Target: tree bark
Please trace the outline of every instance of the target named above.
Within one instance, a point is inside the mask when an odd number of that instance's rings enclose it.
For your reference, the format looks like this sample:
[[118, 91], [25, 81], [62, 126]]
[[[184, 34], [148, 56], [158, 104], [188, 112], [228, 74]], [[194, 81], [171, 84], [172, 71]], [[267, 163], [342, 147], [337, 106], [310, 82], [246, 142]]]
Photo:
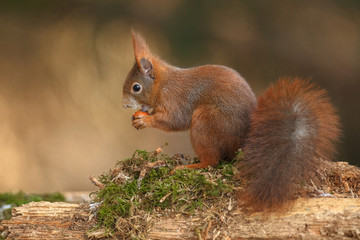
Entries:
[[[302, 198], [297, 200], [291, 210], [287, 212], [268, 215], [259, 214], [247, 215], [241, 212], [241, 209], [235, 209], [230, 211], [225, 215], [220, 216], [215, 212], [206, 215], [187, 217], [181, 215], [177, 217], [167, 218], [163, 217], [155, 220], [147, 234], [149, 239], [276, 239], [324, 239], [328, 238], [343, 239], [360, 239], [360, 198], [312, 198], [306, 199]], [[86, 233], [91, 227], [89, 220], [90, 213], [86, 204], [36, 202], [27, 204], [13, 209], [13, 219], [1, 222], [8, 232], [7, 239], [87, 239]]]

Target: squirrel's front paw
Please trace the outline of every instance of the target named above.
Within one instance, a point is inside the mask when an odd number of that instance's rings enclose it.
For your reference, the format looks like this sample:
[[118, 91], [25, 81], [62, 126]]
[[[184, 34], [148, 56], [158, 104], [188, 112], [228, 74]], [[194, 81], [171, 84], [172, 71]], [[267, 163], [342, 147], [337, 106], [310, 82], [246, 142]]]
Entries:
[[132, 116], [132, 123], [133, 127], [134, 127], [139, 130], [144, 128], [152, 126], [151, 125], [151, 116], [147, 115], [137, 115], [134, 114], [133, 118]]

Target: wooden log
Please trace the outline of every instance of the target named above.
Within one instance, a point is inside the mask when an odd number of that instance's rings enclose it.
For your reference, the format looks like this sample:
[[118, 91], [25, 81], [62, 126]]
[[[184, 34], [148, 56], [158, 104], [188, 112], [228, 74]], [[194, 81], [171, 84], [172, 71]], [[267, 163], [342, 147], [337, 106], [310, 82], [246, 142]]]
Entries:
[[[219, 216], [214, 212], [207, 212], [190, 217], [180, 215], [169, 217], [161, 217], [152, 221], [152, 225], [147, 233], [148, 239], [276, 239], [325, 239], [329, 238], [342, 239], [360, 239], [360, 198], [311, 198], [307, 199], [301, 198], [296, 201], [290, 212], [273, 214], [266, 216], [259, 214], [247, 215], [241, 212], [241, 209], [233, 209], [225, 215]], [[86, 204], [36, 202], [23, 205], [13, 209], [13, 219], [1, 222], [8, 232], [8, 239], [86, 239], [86, 232], [91, 226], [89, 219], [90, 213]]]
[[[298, 199], [290, 212], [265, 216], [261, 214], [256, 214], [249, 216], [240, 212], [236, 212], [231, 213], [223, 220], [225, 227], [217, 229], [216, 225], [208, 231], [208, 235], [209, 239], [214, 239], [214, 237], [221, 236], [219, 239], [317, 239], [335, 238], [340, 239], [360, 239], [360, 199], [330, 198], [313, 198], [311, 199]], [[149, 239], [195, 239], [187, 230], [195, 225], [199, 225], [204, 219], [195, 218], [191, 219], [182, 217], [177, 219], [166, 219], [156, 222], [149, 234]]]
[[89, 215], [88, 205], [83, 205], [75, 203], [67, 203], [59, 202], [55, 203], [45, 202], [32, 202], [12, 209], [12, 220], [2, 220], [1, 225], [5, 227], [9, 233], [7, 239], [66, 239], [85, 239], [85, 233], [89, 227], [88, 223]]

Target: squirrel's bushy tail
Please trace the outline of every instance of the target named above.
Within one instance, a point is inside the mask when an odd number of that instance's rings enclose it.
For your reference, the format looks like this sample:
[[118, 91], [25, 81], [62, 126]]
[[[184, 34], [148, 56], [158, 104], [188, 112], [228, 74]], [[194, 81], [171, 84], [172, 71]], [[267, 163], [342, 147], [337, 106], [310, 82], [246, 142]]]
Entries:
[[322, 160], [330, 160], [337, 150], [335, 146], [340, 134], [340, 125], [338, 115], [329, 100], [325, 90], [321, 90], [308, 82], [297, 79], [281, 79], [278, 83], [270, 87], [258, 100], [258, 105], [251, 117], [250, 129], [244, 149], [245, 155], [242, 170], [254, 178], [240, 198], [251, 211], [270, 211], [284, 208], [294, 197], [294, 192], [297, 184], [310, 179], [310, 174], [317, 170]]

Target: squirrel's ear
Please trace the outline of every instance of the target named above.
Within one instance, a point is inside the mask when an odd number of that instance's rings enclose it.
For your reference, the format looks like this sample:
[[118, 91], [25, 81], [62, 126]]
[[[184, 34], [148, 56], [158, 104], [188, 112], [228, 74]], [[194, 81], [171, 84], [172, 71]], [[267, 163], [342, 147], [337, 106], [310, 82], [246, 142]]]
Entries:
[[151, 55], [150, 51], [145, 41], [140, 34], [136, 32], [133, 30], [131, 30], [133, 47], [136, 61], [139, 67], [140, 67], [140, 62], [142, 58], [145, 58], [150, 59]]
[[137, 65], [141, 73], [145, 76], [147, 76], [151, 78], [154, 78], [153, 71], [153, 64], [151, 63], [151, 59], [152, 59], [150, 51], [145, 41], [140, 34], [136, 32], [133, 30], [131, 30], [133, 46], [134, 50], [135, 58]]
[[153, 65], [148, 59], [144, 58], [143, 57], [140, 61], [140, 64], [138, 64], [139, 68], [140, 71], [142, 75], [146, 76], [152, 79], [154, 79], [154, 76]]

